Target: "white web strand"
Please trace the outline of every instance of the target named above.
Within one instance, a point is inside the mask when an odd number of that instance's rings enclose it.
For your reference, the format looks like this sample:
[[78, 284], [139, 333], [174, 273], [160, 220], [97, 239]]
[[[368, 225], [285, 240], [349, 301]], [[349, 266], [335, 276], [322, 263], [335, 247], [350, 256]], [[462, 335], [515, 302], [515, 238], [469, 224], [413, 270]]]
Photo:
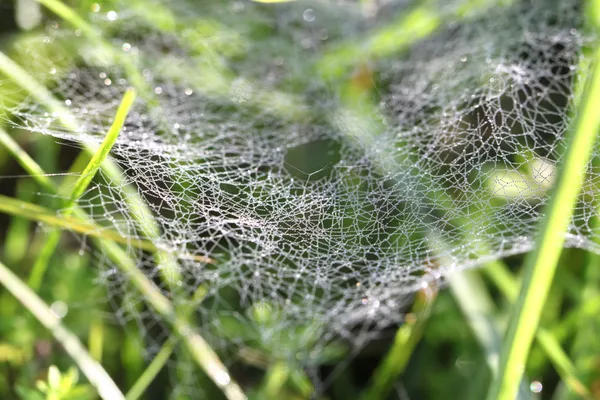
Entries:
[[[117, 9], [118, 19], [111, 21], [96, 13], [91, 18], [113, 36], [112, 41], [138, 65], [160, 106], [139, 102], [112, 152], [128, 179], [147, 200], [161, 229], [160, 246], [179, 254], [183, 286], [190, 294], [200, 285], [208, 286], [208, 296], [196, 313], [204, 335], [220, 350], [249, 344], [273, 356], [306, 359], [338, 337], [360, 346], [388, 326], [402, 322], [402, 308], [414, 291], [440, 281], [448, 273], [511, 254], [528, 251], [563, 149], [562, 138], [570, 126], [573, 95], [585, 42], [576, 1], [537, 1], [496, 7], [465, 19], [455, 18], [403, 52], [373, 59], [368, 68], [376, 99], [354, 108], [343, 95], [343, 89], [363, 60], [355, 60], [342, 79], [320, 79], [317, 66], [325, 52], [376, 31], [406, 11], [404, 2], [390, 2], [382, 12], [363, 17], [363, 10], [347, 2], [271, 8], [248, 3], [179, 5], [186, 13], [173, 12], [182, 25], [171, 33], [159, 32], [137, 7]], [[130, 81], [121, 68], [104, 65], [82, 37], [51, 27], [47, 45], [59, 48], [65, 40], [80, 49], [80, 58], [56, 60], [56, 66], [37, 66], [31, 72], [71, 109], [81, 127], [79, 134], [67, 131], [39, 104], [29, 98], [11, 109], [18, 126], [73, 142], [100, 141], [118, 101]], [[125, 194], [104, 175], [80, 203], [98, 224], [112, 227], [127, 237], [137, 238], [141, 229], [122, 201]], [[574, 217], [566, 244], [599, 251], [589, 222], [596, 214], [594, 184], [598, 172], [594, 170], [580, 209]], [[115, 296], [133, 290], [100, 253], [100, 279]], [[132, 247], [129, 251], [149, 277], [159, 276], [152, 259]], [[442, 15], [453, 16], [463, 3], [455, 0], [441, 8]], [[150, 314], [140, 315], [135, 306], [128, 307], [129, 319], [161, 319]], [[184, 26], [188, 21], [206, 24], [204, 36]], [[213, 257], [216, 265], [201, 264], [188, 255]], [[251, 334], [242, 337], [231, 334], [241, 325]], [[33, 65], [39, 59], [29, 52]]]

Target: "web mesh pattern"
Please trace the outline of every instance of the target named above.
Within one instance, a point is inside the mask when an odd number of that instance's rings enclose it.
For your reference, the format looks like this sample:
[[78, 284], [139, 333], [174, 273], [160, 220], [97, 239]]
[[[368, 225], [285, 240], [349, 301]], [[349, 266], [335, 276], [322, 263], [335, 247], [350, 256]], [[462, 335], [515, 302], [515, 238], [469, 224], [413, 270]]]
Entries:
[[[154, 241], [178, 260], [178, 285], [185, 294], [171, 297], [176, 304], [187, 304], [198, 287], [206, 287], [207, 295], [194, 314], [201, 333], [219, 350], [236, 354], [248, 347], [266, 353], [268, 357], [298, 359], [307, 364], [319, 362], [318, 353], [334, 340], [361, 347], [385, 328], [402, 322], [403, 308], [415, 291], [440, 284], [449, 273], [504, 256], [529, 251], [563, 151], [563, 137], [571, 125], [575, 90], [587, 65], [583, 50], [591, 38], [585, 34], [578, 1], [517, 1], [507, 4], [456, 1], [416, 5], [406, 1], [374, 2], [365, 7], [355, 2], [294, 3], [272, 6], [241, 2], [166, 3], [164, 22], [150, 19], [139, 6], [115, 5], [116, 17], [103, 11], [86, 15], [142, 74], [150, 92], [141, 95], [111, 155], [121, 165], [126, 182], [145, 198], [161, 231]], [[79, 33], [52, 24], [27, 53], [34, 74], [74, 114], [79, 130], [65, 129], [57, 117], [32, 98], [18, 99], [11, 106], [13, 124], [72, 143], [100, 143], [130, 78], [125, 68], [110, 62]], [[142, 238], [142, 227], [124, 204], [130, 194], [103, 172], [79, 203], [98, 225], [118, 230], [125, 238]], [[139, 305], [141, 298], [100, 249], [96, 249], [100, 280], [114, 297], [119, 317], [139, 321], [141, 333], [162, 320]], [[591, 173], [569, 231], [567, 245], [597, 251], [597, 232], [588, 222], [596, 213], [596, 169], [589, 165]], [[126, 250], [166, 293], [170, 293], [154, 257], [132, 246]], [[39, 47], [55, 52], [55, 65], [36, 65]], [[77, 48], [77, 58], [67, 51], [67, 44]], [[215, 263], [198, 261], [209, 256]]]

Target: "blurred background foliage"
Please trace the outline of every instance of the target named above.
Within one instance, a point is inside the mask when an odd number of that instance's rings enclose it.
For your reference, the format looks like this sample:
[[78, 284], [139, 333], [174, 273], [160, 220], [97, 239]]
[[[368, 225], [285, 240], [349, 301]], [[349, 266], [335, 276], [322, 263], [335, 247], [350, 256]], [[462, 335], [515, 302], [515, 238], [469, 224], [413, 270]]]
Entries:
[[[464, 273], [464, 281], [452, 283], [451, 290], [417, 295], [402, 327], [389, 327], [380, 338], [351, 356], [333, 347], [329, 354], [323, 354], [318, 374], [330, 378], [320, 399], [482, 399], [487, 392], [491, 375], [486, 358], [489, 354], [476, 331], [481, 320], [493, 320], [496, 327], [505, 325], [510, 306], [498, 284], [499, 280], [494, 264], [483, 269]], [[37, 292], [63, 321], [83, 342], [125, 393], [134, 386], [148, 365], [147, 348], [166, 338], [140, 338], [136, 324], [113, 315], [109, 301], [128, 302], [127, 298], [116, 299], [97, 284], [93, 258], [69, 235], [64, 234]], [[527, 365], [521, 397], [553, 398], [560, 399], [588, 397], [600, 398], [600, 299], [593, 283], [598, 281], [589, 265], [599, 265], [596, 256], [574, 248], [563, 252], [556, 279], [544, 312], [542, 324], [568, 354], [576, 367], [575, 374], [587, 388], [576, 392], [551, 362], [546, 352], [536, 343]], [[74, 370], [73, 362], [48, 331], [4, 290], [0, 287], [0, 399], [93, 399], [97, 395]], [[189, 38], [218, 34], [217, 51], [236, 61], [237, 69], [256, 62], [253, 57], [264, 57], [266, 50], [253, 53], [244, 39], [244, 32], [264, 35], [273, 55], [285, 52], [277, 40], [269, 41], [270, 28], [257, 22], [254, 26], [237, 26], [238, 32], [224, 29], [210, 14], [226, 14], [230, 3], [202, 2], [195, 6], [203, 8], [194, 26], [179, 24], [165, 6], [133, 0], [131, 6], [143, 11], [151, 28]], [[260, 399], [309, 399], [312, 395], [310, 372], [260, 358], [261, 352], [277, 354], [277, 349], [259, 349], [258, 356], [237, 359], [230, 367], [232, 374], [252, 397]], [[44, 34], [44, 26], [62, 22], [57, 16], [40, 7], [32, 0], [0, 1], [0, 50], [10, 55], [27, 54], [14, 48], [32, 45], [31, 36]], [[42, 226], [22, 218], [0, 214], [0, 260], [25, 281], [29, 279], [32, 266], [40, 251]], [[369, 70], [367, 66], [357, 64], [356, 48], [350, 44], [326, 55], [322, 73], [334, 80], [343, 80], [345, 68], [358, 70], [352, 79], [343, 83], [342, 99], [356, 112], [368, 114], [372, 103]], [[78, 148], [55, 143], [57, 139], [11, 128], [10, 134], [47, 171], [66, 171], [77, 156]], [[43, 194], [6, 150], [0, 148], [0, 194], [51, 207], [54, 198]], [[414, 40], [432, 33], [439, 22], [429, 3], [416, 1], [409, 22]], [[302, 149], [290, 153], [288, 161], [300, 171], [319, 171], [335, 157], [335, 143], [330, 143], [333, 150], [309, 159], [306, 154], [317, 152], [323, 147]], [[409, 44], [390, 40], [399, 21], [390, 17], [388, 23], [373, 38], [373, 57], [386, 57]], [[177, 381], [163, 367], [141, 398], [162, 400], [172, 393]], [[35, 53], [36, 65], [29, 65], [29, 69], [46, 68], [45, 58], [56, 66], [73, 56], [61, 48], [28, 49]], [[80, 0], [67, 3], [84, 17], [97, 8], [103, 13], [112, 9], [111, 1]], [[205, 61], [212, 66], [212, 90], [219, 91], [219, 82], [232, 79], [233, 75], [208, 54]], [[197, 369], [179, 373], [192, 375], [205, 390], [201, 398], [220, 398], [223, 394]], [[6, 82], [0, 89], [0, 98], [4, 104], [19, 103], [21, 94]], [[461, 283], [472, 293], [471, 303], [490, 305], [484, 311], [469, 309], [460, 298]], [[518, 279], [523, 257], [517, 256], [504, 260], [510, 271]], [[245, 329], [237, 320], [223, 320], [222, 325], [230, 324], [232, 335], [242, 334]], [[470, 1], [457, 14], [469, 14], [486, 2]], [[304, 83], [290, 74], [285, 84], [288, 90]], [[268, 323], [269, 311], [256, 309], [255, 319]], [[282, 112], [301, 113], [293, 107], [293, 99], [285, 99], [292, 107], [282, 106]], [[172, 78], [190, 71], [172, 68]], [[295, 73], [302, 76], [302, 60], [298, 60]], [[345, 33], [329, 30], [327, 34], [343, 37]], [[178, 357], [186, 357], [185, 350], [176, 349]], [[361, 0], [367, 10], [372, 0]], [[174, 397], [184, 399], [191, 395], [183, 393]], [[266, 92], [264, 101], [274, 101]], [[28, 59], [15, 59], [23, 65]]]

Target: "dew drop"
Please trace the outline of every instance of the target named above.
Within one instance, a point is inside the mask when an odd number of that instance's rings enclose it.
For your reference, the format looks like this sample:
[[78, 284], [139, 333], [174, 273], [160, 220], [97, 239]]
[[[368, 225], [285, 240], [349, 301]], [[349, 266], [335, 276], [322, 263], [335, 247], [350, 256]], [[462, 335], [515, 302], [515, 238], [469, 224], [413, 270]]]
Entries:
[[186, 88], [184, 92], [187, 96], [189, 96], [193, 94], [193, 90], [190, 88]]
[[127, 43], [124, 43], [122, 46], [123, 51], [128, 52], [131, 50], [131, 44]]
[[154, 90], [155, 93], [157, 94], [161, 94], [162, 92], [162, 88], [160, 87], [156, 87]]
[[225, 386], [229, 384], [231, 380], [230, 376], [224, 371], [222, 370], [215, 373], [215, 381], [218, 385], [223, 386]]
[[109, 78], [108, 78], [104, 80], [104, 84], [107, 86], [110, 86], [112, 82]]
[[303, 19], [308, 22], [311, 22], [315, 20], [315, 15], [314, 10], [309, 8], [310, 9], [306, 9], [303, 14]]
[[62, 301], [58, 300], [51, 304], [50, 308], [56, 317], [60, 319], [64, 318], [68, 312], [68, 308], [67, 304]]
[[118, 15], [114, 10], [113, 12], [112, 10], [107, 13], [107, 19], [110, 21], [116, 21], [118, 19]]
[[542, 383], [538, 381], [533, 381], [532, 383], [531, 381], [530, 388], [531, 392], [535, 393], [539, 393], [542, 391], [543, 387]]
[[91, 6], [91, 11], [95, 13], [99, 12], [101, 7], [100, 6], [98, 3], [93, 3]]
[[65, 100], [65, 104], [68, 106], [69, 106], [73, 103], [72, 102], [70, 99], [66, 99], [68, 100]]

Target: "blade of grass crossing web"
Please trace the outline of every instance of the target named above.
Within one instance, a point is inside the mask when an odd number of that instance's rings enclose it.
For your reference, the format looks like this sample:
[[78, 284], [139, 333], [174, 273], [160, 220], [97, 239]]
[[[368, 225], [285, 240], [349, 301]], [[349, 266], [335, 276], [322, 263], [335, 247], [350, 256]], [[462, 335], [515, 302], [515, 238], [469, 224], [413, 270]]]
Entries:
[[[136, 381], [127, 394], [125, 399], [130, 400], [137, 399], [143, 395], [146, 390], [167, 362], [173, 353], [177, 344], [178, 344], [177, 337], [171, 336], [162, 346], [160, 350], [151, 363]], [[185, 306], [185, 309], [180, 309], [181, 317], [189, 319], [192, 313], [196, 310], [207, 294], [207, 289], [205, 285], [200, 285], [194, 294], [191, 303]]]
[[[129, 88], [126, 92], [121, 103], [118, 108], [114, 121], [100, 147], [95, 153], [80, 177], [77, 181], [68, 201], [65, 205], [65, 208], [70, 209], [80, 196], [84, 193], [87, 188], [109, 153], [117, 139], [120, 132], [124, 125], [127, 116], [135, 100], [135, 91]], [[71, 212], [69, 209], [67, 212]]]
[[[595, 390], [594, 394], [598, 397], [597, 383], [600, 378], [598, 370], [599, 350], [597, 333], [600, 323], [597, 310], [600, 304], [600, 255], [587, 252], [584, 270], [584, 286], [578, 301], [578, 307], [566, 318], [565, 325], [573, 327], [576, 333], [574, 338], [571, 352], [575, 360], [576, 365], [584, 381]], [[589, 7], [586, 11], [592, 31], [600, 26], [600, 5], [598, 1], [588, 3]], [[600, 205], [596, 205], [596, 212], [590, 223], [590, 231], [594, 232], [600, 229]], [[584, 56], [580, 62], [580, 71], [587, 71], [589, 67], [589, 58]], [[584, 89], [582, 84], [583, 80], [580, 75], [575, 91], [580, 94]], [[600, 167], [600, 160], [597, 156], [592, 162], [595, 168]], [[566, 393], [562, 398], [577, 398], [573, 393]], [[595, 190], [600, 190], [600, 186], [594, 185]]]
[[6, 131], [0, 127], [0, 142], [8, 151], [19, 164], [36, 182], [39, 185], [44, 189], [51, 193], [55, 192], [54, 184], [48, 177], [44, 170], [38, 165], [36, 161], [32, 159]]
[[[579, 377], [577, 369], [562, 347], [560, 343], [550, 331], [540, 326], [537, 330], [536, 335], [536, 340], [555, 368], [560, 377], [571, 391], [582, 398], [591, 398], [591, 394], [589, 390]], [[482, 269], [511, 305], [515, 303], [519, 293], [519, 288], [517, 279], [513, 277], [504, 264], [499, 261], [494, 261], [485, 265]]]
[[[482, 348], [489, 368], [495, 377], [498, 373], [498, 361], [501, 349], [502, 336], [495, 317], [496, 313], [496, 309], [491, 297], [488, 292], [482, 279], [475, 271], [464, 271], [453, 274], [449, 278], [449, 284], [454, 298], [457, 302], [477, 340]], [[518, 394], [516, 399], [528, 399], [530, 394], [527, 383], [524, 379], [521, 379]]]
[[[4, 247], [4, 257], [8, 265], [18, 265], [22, 263], [26, 257], [30, 239], [30, 221], [26, 218], [14, 216], [11, 220], [6, 235], [6, 241]], [[36, 185], [31, 180], [21, 179], [17, 181], [16, 193], [18, 197], [28, 201], [33, 200]]]
[[[45, 106], [60, 122], [66, 128], [74, 132], [79, 131], [75, 118], [44, 86], [40, 84], [26, 71], [0, 51], [0, 71], [26, 91], [41, 104]], [[139, 194], [137, 190], [124, 182], [122, 171], [115, 163], [108, 159], [101, 165], [102, 169], [120, 189], [124, 191], [124, 199], [132, 216], [139, 225], [141, 230], [148, 239], [155, 241], [159, 240], [160, 230], [154, 218], [153, 214]], [[179, 278], [177, 263], [171, 256], [163, 252], [159, 252], [155, 255], [158, 264], [164, 266], [160, 271], [170, 287], [176, 287], [175, 283]], [[83, 143], [85, 151], [93, 155], [98, 149], [98, 145], [94, 143]]]
[[172, 354], [177, 341], [175, 337], [170, 337], [153, 360], [140, 377], [128, 392], [125, 397], [126, 400], [136, 400], [141, 397], [164, 366]]
[[423, 291], [418, 292], [417, 298], [412, 308], [412, 312], [406, 316], [404, 324], [397, 331], [392, 346], [378, 366], [372, 377], [368, 387], [364, 391], [360, 398], [366, 400], [386, 399], [391, 393], [398, 378], [404, 371], [414, 349], [420, 340], [424, 330], [428, 317], [429, 311], [437, 294], [436, 288], [427, 292]]
[[[108, 155], [118, 136], [123, 126], [135, 99], [135, 92], [132, 90], [127, 90], [115, 116], [115, 119], [102, 143], [76, 182], [67, 200], [63, 205], [65, 209], [62, 215], [65, 217], [71, 215], [74, 211], [73, 206], [77, 200], [85, 191], [93, 178]], [[61, 234], [61, 230], [54, 230], [48, 235], [32, 269], [28, 282], [31, 288], [38, 291], [49, 264], [50, 260], [56, 249], [60, 240]]]
[[[139, 249], [155, 253], [160, 251], [153, 242], [146, 240], [123, 236], [118, 232], [105, 227], [94, 224], [79, 208], [75, 208], [75, 216], [65, 215], [57, 215], [56, 212], [35, 204], [30, 203], [10, 197], [0, 195], [0, 211], [13, 216], [17, 216], [44, 223], [54, 227], [71, 230], [88, 236], [126, 245]], [[212, 259], [202, 256], [190, 255], [184, 254], [177, 256], [182, 259], [188, 259], [206, 263], [215, 263]]]
[[97, 390], [101, 398], [105, 400], [115, 400], [124, 399], [123, 395], [107, 373], [88, 353], [77, 337], [63, 326], [60, 321], [46, 304], [25, 284], [4, 265], [0, 261], [0, 283], [11, 293], [34, 315], [39, 322], [47, 328], [79, 367], [89, 381]]
[[545, 216], [533, 251], [525, 258], [525, 273], [521, 291], [511, 318], [501, 358], [499, 374], [491, 386], [488, 399], [512, 400], [516, 392], [525, 364], [555, 272], [557, 264], [565, 239], [565, 234], [583, 182], [585, 168], [590, 159], [600, 124], [600, 70], [600, 46], [595, 45], [593, 64], [577, 115], [574, 128], [567, 136], [567, 148], [563, 164], [559, 171], [552, 198], [546, 208]]
[[[173, 307], [169, 301], [158, 289], [137, 267], [126, 252], [115, 243], [114, 238], [108, 240], [103, 236], [107, 233], [92, 224], [88, 223], [82, 227], [76, 224], [69, 226], [70, 230], [79, 227], [80, 232], [90, 235], [98, 247], [104, 251], [107, 256], [131, 281], [152, 307], [171, 324], [175, 333], [179, 335], [190, 349], [190, 353], [198, 364], [224, 393], [231, 400], [247, 399], [245, 395], [237, 384], [230, 376], [226, 368], [203, 338], [192, 330], [186, 319], [176, 315]], [[58, 226], [64, 226], [71, 219], [77, 220], [71, 217], [60, 218], [55, 215], [39, 212], [40, 207], [9, 198], [1, 197], [0, 202], [0, 210], [8, 205], [9, 209], [4, 211], [12, 215], [22, 215], [28, 217], [37, 212], [48, 218], [43, 222], [53, 222]], [[3, 135], [0, 128], [0, 143], [8, 144], [12, 154], [21, 154], [23, 159], [27, 159], [27, 170], [40, 172], [32, 177], [37, 181], [42, 182], [55, 194], [58, 190], [50, 180], [45, 179], [45, 173], [32, 159], [25, 157], [26, 153], [16, 144], [8, 134]], [[83, 211], [76, 209], [76, 213], [80, 218]], [[79, 221], [85, 221], [82, 217]], [[102, 233], [93, 236], [97, 232]], [[140, 243], [152, 243], [140, 241]]]
[[[225, 367], [216, 354], [202, 337], [193, 331], [185, 316], [178, 315], [171, 303], [160, 291], [144, 274], [126, 252], [122, 249], [112, 240], [107, 240], [103, 236], [93, 238], [95, 243], [120, 270], [124, 272], [138, 290], [153, 308], [170, 323], [174, 331], [181, 337], [188, 347], [192, 356], [198, 364], [226, 395], [228, 399], [235, 400], [245, 399], [245, 396], [239, 387], [230, 376]], [[7, 203], [11, 204], [8, 214], [30, 216], [37, 206], [14, 199], [2, 196], [0, 200], [0, 210], [3, 210]], [[54, 216], [55, 221], [67, 221], [69, 217], [62, 218]], [[81, 228], [82, 233], [90, 228]], [[91, 224], [92, 229], [98, 229]], [[92, 231], [86, 233], [91, 236]]]

